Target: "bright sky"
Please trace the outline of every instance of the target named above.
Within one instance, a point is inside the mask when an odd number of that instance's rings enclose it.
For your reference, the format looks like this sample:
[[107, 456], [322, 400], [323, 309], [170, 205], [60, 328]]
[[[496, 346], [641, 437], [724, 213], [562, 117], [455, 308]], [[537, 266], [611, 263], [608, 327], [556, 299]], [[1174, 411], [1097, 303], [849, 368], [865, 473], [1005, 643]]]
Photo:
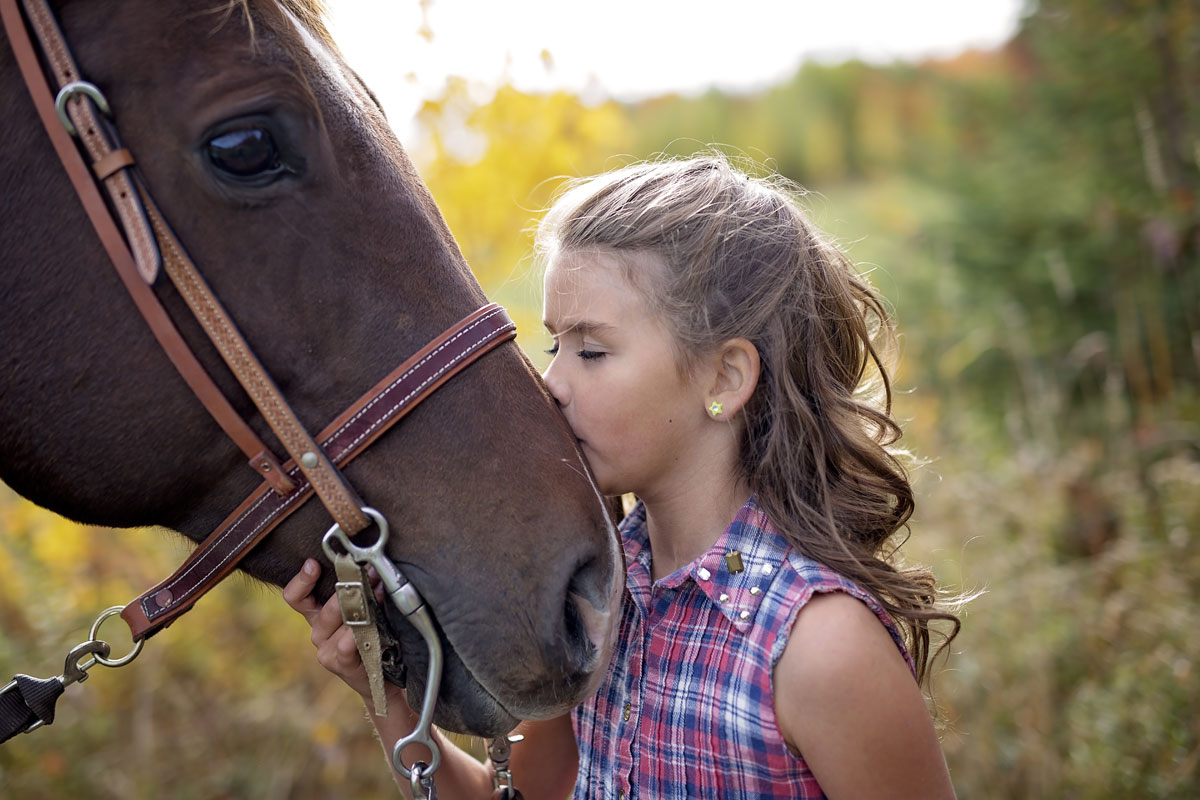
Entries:
[[[345, 57], [379, 96], [401, 138], [411, 134], [408, 123], [423, 98], [436, 94], [450, 75], [464, 76], [488, 90], [508, 80], [523, 89], [570, 88], [590, 97], [636, 98], [668, 91], [698, 91], [714, 84], [723, 88], [751, 89], [791, 75], [804, 60], [838, 61], [853, 57], [875, 62], [951, 55], [969, 47], [992, 47], [1005, 41], [1015, 30], [1023, 0], [621, 0], [425, 0], [424, 15], [419, 0], [326, 0], [331, 30]], [[433, 36], [428, 41], [418, 33], [426, 23]]]

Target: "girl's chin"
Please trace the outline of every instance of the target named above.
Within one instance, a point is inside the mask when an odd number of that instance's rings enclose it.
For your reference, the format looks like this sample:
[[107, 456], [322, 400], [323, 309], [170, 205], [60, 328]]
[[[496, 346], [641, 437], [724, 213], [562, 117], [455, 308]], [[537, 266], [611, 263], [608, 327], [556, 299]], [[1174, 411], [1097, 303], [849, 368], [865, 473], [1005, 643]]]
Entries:
[[616, 483], [604, 480], [601, 476], [597, 476], [596, 482], [597, 488], [601, 495], [605, 497], [611, 497], [620, 496], [629, 493], [631, 490], [626, 487], [623, 483]]
[[606, 480], [602, 472], [593, 468], [595, 476], [596, 488], [602, 496], [607, 497], [623, 494], [624, 492], [610, 480]]
[[620, 476], [612, 474], [606, 462], [586, 441], [581, 441], [581, 448], [591, 468], [596, 487], [600, 494], [605, 497], [622, 495], [632, 491]]

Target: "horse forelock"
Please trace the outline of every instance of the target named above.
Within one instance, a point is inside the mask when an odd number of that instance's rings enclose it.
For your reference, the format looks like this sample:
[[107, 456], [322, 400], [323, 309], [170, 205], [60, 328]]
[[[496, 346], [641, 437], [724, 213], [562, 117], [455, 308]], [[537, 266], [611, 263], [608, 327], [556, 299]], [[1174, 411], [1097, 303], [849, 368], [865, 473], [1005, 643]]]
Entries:
[[[261, 53], [258, 21], [266, 25], [276, 35], [267, 37], [278, 54], [290, 64], [289, 68], [298, 86], [302, 88], [317, 119], [324, 125], [322, 104], [317, 97], [310, 66], [313, 59], [325, 60], [324, 56], [315, 51], [325, 50], [337, 61], [342, 56], [325, 23], [327, 11], [323, 0], [226, 0], [211, 8], [207, 13], [218, 18], [215, 28], [220, 28], [237, 16], [244, 23], [252, 53]], [[268, 21], [278, 21], [281, 25], [268, 25]], [[286, 33], [289, 28], [299, 35]]]
[[[264, 1], [295, 17], [325, 44], [331, 48], [336, 47], [325, 23], [327, 11], [323, 0], [266, 0]], [[213, 10], [227, 18], [239, 9], [246, 19], [252, 38], [254, 34], [254, 23], [250, 8], [254, 0], [226, 0], [223, 6], [218, 7]]]

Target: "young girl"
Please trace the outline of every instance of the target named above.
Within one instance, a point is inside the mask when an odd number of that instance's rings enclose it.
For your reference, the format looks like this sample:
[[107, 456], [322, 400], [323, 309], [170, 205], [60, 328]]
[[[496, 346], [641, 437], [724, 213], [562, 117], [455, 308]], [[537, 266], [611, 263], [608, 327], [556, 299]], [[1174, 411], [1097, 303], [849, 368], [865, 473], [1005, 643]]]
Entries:
[[[617, 798], [944, 798], [954, 794], [921, 689], [931, 658], [929, 620], [958, 620], [935, 605], [935, 585], [929, 572], [897, 569], [887, 561], [914, 506], [905, 471], [888, 449], [901, 434], [890, 414], [891, 389], [878, 342], [891, 343], [892, 327], [880, 300], [843, 254], [809, 223], [783, 180], [750, 178], [716, 154], [685, 160], [639, 164], [576, 183], [555, 203], [538, 230], [539, 251], [545, 259], [544, 318], [555, 344], [545, 377], [606, 495], [635, 494], [637, 502], [620, 527], [628, 571], [617, 649], [602, 689], [567, 717], [521, 725], [526, 739], [512, 749], [512, 777], [526, 798]], [[309, 594], [320, 572], [312, 560], [284, 591], [288, 602], [310, 620], [320, 662], [369, 698], [365, 675], [333, 599], [322, 609]], [[491, 790], [490, 770], [448, 744], [437, 778], [439, 797], [487, 798]], [[408, 712], [376, 720], [387, 753], [416, 718]]]

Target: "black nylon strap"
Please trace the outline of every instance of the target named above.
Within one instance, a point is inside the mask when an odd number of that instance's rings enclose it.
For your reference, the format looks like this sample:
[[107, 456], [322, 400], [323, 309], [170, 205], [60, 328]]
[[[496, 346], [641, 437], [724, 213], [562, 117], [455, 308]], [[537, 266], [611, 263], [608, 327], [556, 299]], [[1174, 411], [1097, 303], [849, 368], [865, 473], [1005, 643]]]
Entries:
[[55, 703], [64, 690], [64, 683], [57, 678], [39, 679], [20, 674], [15, 676], [12, 688], [0, 696], [0, 742], [6, 741], [19, 733], [24, 732], [39, 721], [47, 725], [53, 722], [55, 711]]

